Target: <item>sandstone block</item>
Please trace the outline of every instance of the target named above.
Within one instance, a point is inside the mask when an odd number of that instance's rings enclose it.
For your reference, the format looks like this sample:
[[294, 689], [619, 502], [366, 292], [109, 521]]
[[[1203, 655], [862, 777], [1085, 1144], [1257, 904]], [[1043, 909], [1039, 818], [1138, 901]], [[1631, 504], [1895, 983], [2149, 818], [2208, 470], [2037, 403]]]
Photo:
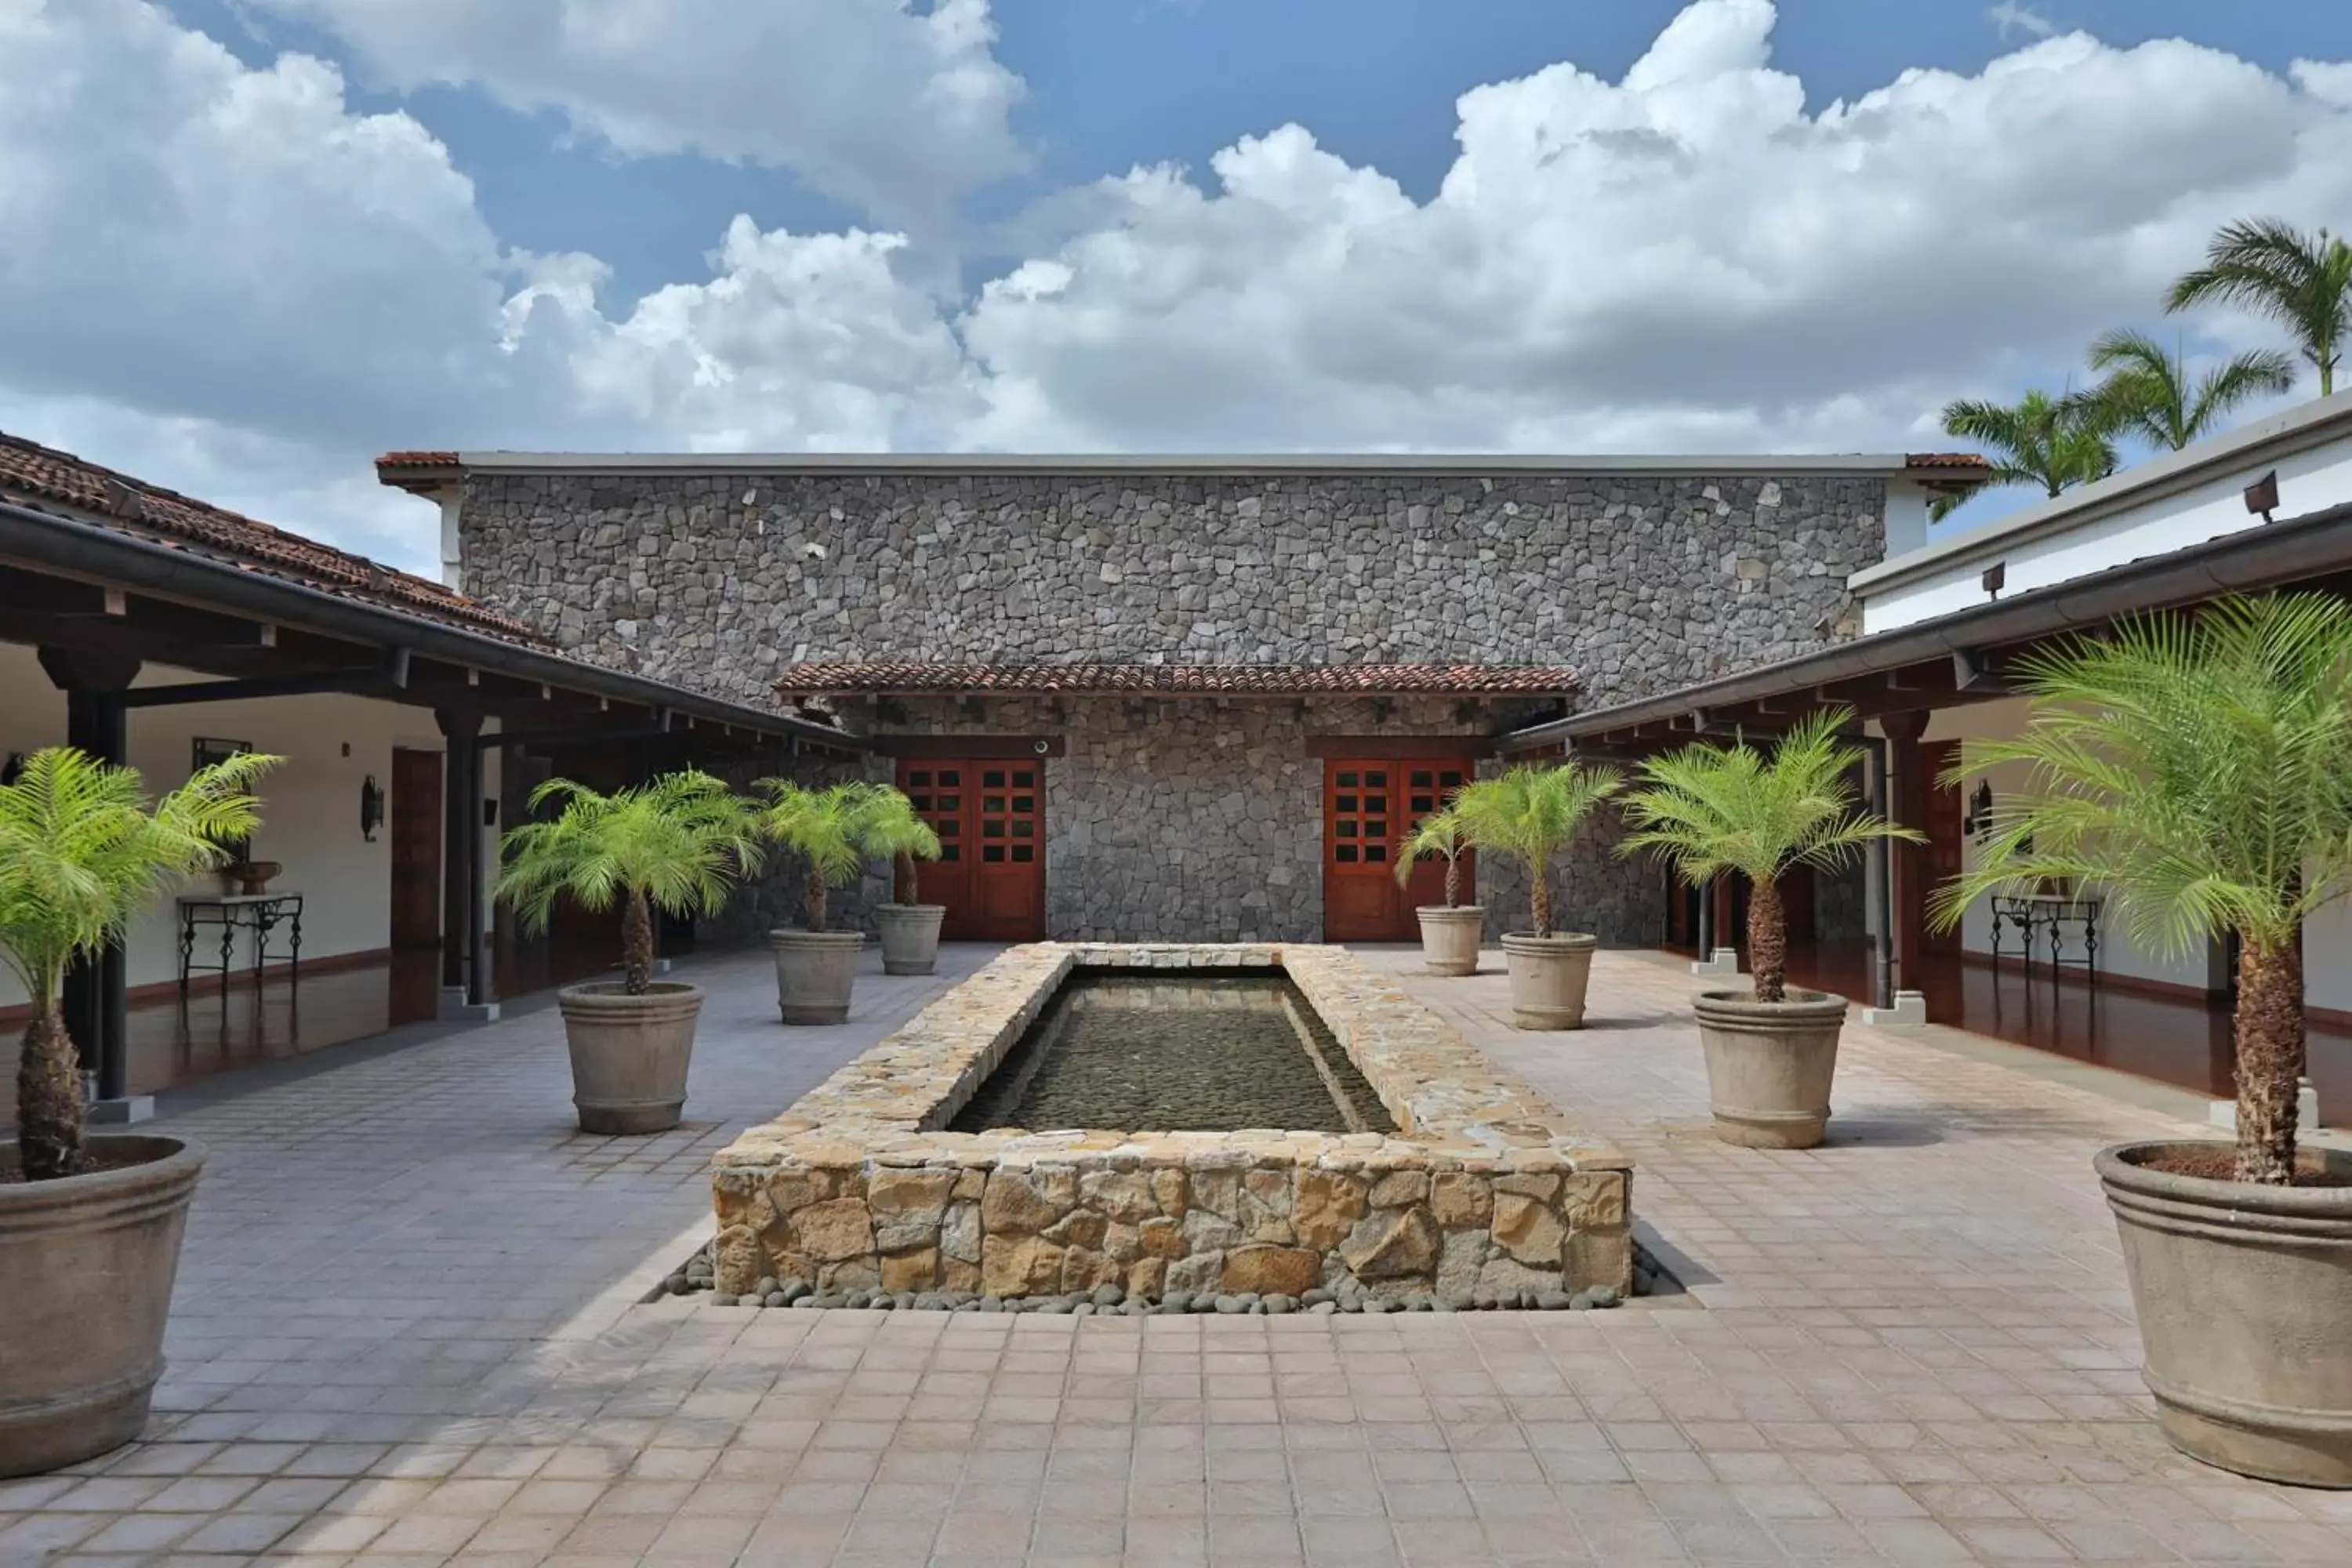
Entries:
[[1570, 1228], [1619, 1226], [1624, 1224], [1627, 1179], [1623, 1172], [1601, 1171], [1572, 1173], [1565, 1178], [1561, 1205], [1563, 1214]]
[[1321, 1262], [1318, 1253], [1300, 1248], [1250, 1245], [1225, 1253], [1221, 1279], [1223, 1289], [1232, 1293], [1255, 1292], [1264, 1295], [1279, 1293], [1295, 1297], [1315, 1288], [1320, 1279]]
[[740, 1295], [750, 1290], [761, 1277], [768, 1272], [766, 1254], [753, 1230], [739, 1224], [719, 1231], [713, 1244], [714, 1289]]
[[1352, 1272], [1363, 1279], [1390, 1279], [1428, 1274], [1438, 1258], [1441, 1237], [1439, 1229], [1424, 1206], [1377, 1211], [1358, 1222], [1339, 1246], [1339, 1252]]
[[1432, 1178], [1430, 1202], [1433, 1216], [1446, 1228], [1487, 1226], [1491, 1213], [1491, 1189], [1486, 1179], [1466, 1173], [1440, 1173]]
[[955, 1171], [928, 1170], [878, 1170], [868, 1179], [867, 1204], [878, 1224], [902, 1220], [937, 1224], [944, 1213], [957, 1178]]
[[1160, 1215], [1160, 1206], [1153, 1193], [1151, 1181], [1144, 1173], [1129, 1172], [1096, 1172], [1080, 1178], [1081, 1203], [1108, 1218], [1130, 1225]]
[[1042, 1180], [1048, 1173], [999, 1170], [989, 1175], [982, 1203], [982, 1222], [989, 1235], [1042, 1232], [1067, 1214], [1075, 1204], [1076, 1184]]
[[1039, 1237], [990, 1234], [985, 1239], [981, 1268], [982, 1291], [1002, 1297], [1059, 1292], [1065, 1248]]
[[888, 1289], [929, 1290], [939, 1283], [940, 1258], [936, 1247], [926, 1247], [919, 1249], [882, 1257], [879, 1272], [882, 1288]]
[[1403, 1170], [1388, 1172], [1379, 1176], [1370, 1188], [1370, 1202], [1374, 1208], [1392, 1208], [1423, 1203], [1427, 1194], [1429, 1178], [1424, 1171]]
[[1137, 1228], [1139, 1247], [1148, 1256], [1167, 1259], [1181, 1258], [1190, 1250], [1183, 1222], [1171, 1217], [1161, 1217], [1146, 1221]]
[[858, 1199], [846, 1197], [827, 1200], [795, 1210], [791, 1218], [796, 1249], [824, 1262], [838, 1262], [874, 1252], [874, 1228], [866, 1205]]
[[1291, 1219], [1298, 1244], [1322, 1251], [1333, 1247], [1366, 1211], [1369, 1189], [1360, 1177], [1342, 1173], [1307, 1169], [1298, 1171]]

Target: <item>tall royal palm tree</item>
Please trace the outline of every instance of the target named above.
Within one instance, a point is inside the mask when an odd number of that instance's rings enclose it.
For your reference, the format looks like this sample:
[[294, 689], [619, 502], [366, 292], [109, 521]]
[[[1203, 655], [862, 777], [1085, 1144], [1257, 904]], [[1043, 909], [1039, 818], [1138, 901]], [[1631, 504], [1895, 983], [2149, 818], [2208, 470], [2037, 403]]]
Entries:
[[2278, 351], [2250, 351], [2237, 354], [2193, 382], [2183, 358], [2147, 333], [2121, 329], [2104, 334], [2091, 344], [2090, 367], [2110, 374], [2089, 395], [2107, 404], [2120, 427], [2136, 432], [2160, 449], [2179, 450], [2211, 432], [2230, 411], [2255, 397], [2290, 392], [2296, 378], [2291, 356]]
[[1955, 400], [1944, 408], [1941, 420], [1947, 433], [1988, 447], [1996, 485], [2036, 485], [2053, 497], [2069, 488], [2106, 477], [2115, 470], [2118, 459], [2113, 438], [2118, 426], [2115, 411], [2095, 401], [2078, 396], [2055, 396], [2037, 388], [2013, 405], [1970, 399]]
[[2307, 235], [2275, 218], [2259, 218], [2234, 223], [2219, 229], [2209, 244], [2206, 265], [2181, 276], [2169, 293], [2167, 309], [2176, 311], [2206, 302], [2239, 305], [2279, 321], [2296, 338], [2303, 355], [2318, 369], [2320, 395], [2334, 392], [2334, 372], [2352, 334], [2352, 246], [2324, 229]]

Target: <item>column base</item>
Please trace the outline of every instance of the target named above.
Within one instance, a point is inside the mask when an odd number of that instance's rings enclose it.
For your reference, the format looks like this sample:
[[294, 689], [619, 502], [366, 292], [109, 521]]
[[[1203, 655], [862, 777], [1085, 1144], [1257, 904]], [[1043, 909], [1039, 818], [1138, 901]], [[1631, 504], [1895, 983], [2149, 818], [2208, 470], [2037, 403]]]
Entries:
[[1716, 948], [1710, 958], [1692, 962], [1689, 965], [1690, 973], [1699, 978], [1727, 980], [1739, 978], [1740, 973], [1737, 950], [1729, 948]]
[[436, 1015], [436, 1021], [447, 1023], [468, 1022], [483, 1023], [496, 1021], [500, 1017], [499, 1005], [497, 1002], [478, 1004], [467, 1002], [466, 990], [461, 987], [446, 987], [439, 991]]
[[1864, 1025], [1883, 1029], [1915, 1029], [1923, 1027], [1928, 1023], [1923, 993], [1899, 990], [1895, 994], [1894, 1005], [1887, 1008], [1864, 1008], [1863, 1016]]
[[93, 1125], [129, 1125], [152, 1120], [156, 1114], [154, 1098], [149, 1094], [109, 1099], [93, 1099], [87, 1103], [86, 1121]]
[[[2300, 1131], [2318, 1131], [2323, 1125], [2315, 1087], [2308, 1077], [2300, 1079], [2297, 1098], [2297, 1125]], [[2217, 1100], [2210, 1102], [2209, 1120], [2213, 1126], [2234, 1131], [2236, 1127], [2236, 1102], [2232, 1100]]]

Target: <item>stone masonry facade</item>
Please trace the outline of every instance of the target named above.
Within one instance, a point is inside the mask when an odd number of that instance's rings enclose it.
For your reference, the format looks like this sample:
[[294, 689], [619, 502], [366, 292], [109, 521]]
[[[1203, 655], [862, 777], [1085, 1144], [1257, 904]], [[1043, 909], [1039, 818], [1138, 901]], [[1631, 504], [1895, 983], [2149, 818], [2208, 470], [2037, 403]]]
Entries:
[[[1212, 1293], [1298, 1297], [1310, 1290], [1391, 1301], [1425, 1294], [1456, 1304], [1553, 1305], [1576, 1289], [1632, 1290], [1631, 1161], [1566, 1119], [1527, 1083], [1496, 1067], [1433, 1014], [1344, 950], [1324, 947], [1045, 944], [1013, 948], [770, 1122], [749, 1130], [713, 1161], [716, 1287], [740, 1295], [763, 1278], [801, 1280], [823, 1293], [877, 1289], [1019, 1299], [1112, 1287], [1143, 1300]], [[1397, 1122], [1397, 1132], [940, 1131], [1003, 1058], [1066, 978], [1082, 965], [1171, 970], [1280, 966], [1318, 1013]]]
[[[766, 701], [787, 667], [807, 661], [1566, 665], [1579, 673], [1584, 707], [1635, 698], [1812, 649], [1846, 608], [1843, 582], [1882, 551], [1885, 482], [1853, 477], [1539, 474], [1032, 474], [929, 470], [845, 475], [694, 471], [641, 476], [470, 473], [459, 517], [467, 590], [550, 632], [567, 651], [746, 700]], [[848, 720], [878, 733], [1049, 734], [1068, 747], [1047, 764], [1047, 934], [1071, 940], [1310, 940], [1321, 935], [1319, 763], [1304, 752], [1309, 735], [1491, 735], [1558, 709], [1531, 700], [1150, 698], [898, 699], [843, 704]], [[1593, 842], [1566, 858], [1555, 891], [1564, 917], [1612, 942], [1655, 942], [1664, 930], [1664, 879]], [[1496, 931], [1525, 918], [1524, 879], [1490, 862], [1479, 879]]]

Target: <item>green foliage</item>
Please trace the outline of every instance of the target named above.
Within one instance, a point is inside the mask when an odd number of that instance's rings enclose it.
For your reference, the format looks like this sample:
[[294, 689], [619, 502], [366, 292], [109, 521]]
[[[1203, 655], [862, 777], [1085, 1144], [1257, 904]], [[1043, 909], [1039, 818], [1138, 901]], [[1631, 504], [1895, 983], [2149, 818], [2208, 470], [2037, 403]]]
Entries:
[[1986, 894], [2029, 891], [2049, 878], [2101, 883], [2111, 910], [2141, 950], [2180, 958], [2227, 931], [2273, 949], [2292, 942], [2309, 914], [2344, 893], [2352, 877], [2352, 605], [2328, 595], [2301, 594], [2222, 601], [2202, 616], [2157, 614], [2126, 620], [2103, 638], [2081, 638], [2021, 661], [2013, 676], [2034, 702], [2030, 728], [2015, 739], [1971, 742], [1948, 782], [2006, 763], [2026, 766], [2029, 784], [2020, 798], [1995, 808], [1993, 835], [1971, 869], [1938, 892], [1929, 907], [1938, 927], [1956, 925], [1969, 903]]
[[1656, 852], [1694, 885], [1727, 872], [1742, 873], [1756, 886], [1769, 886], [1796, 864], [1833, 870], [1849, 864], [1865, 844], [1883, 837], [1923, 841], [1917, 832], [1883, 822], [1864, 809], [1853, 775], [1864, 753], [1838, 738], [1853, 716], [1843, 708], [1820, 710], [1791, 727], [1766, 755], [1743, 739], [1727, 747], [1698, 742], [1641, 764], [1641, 784], [1626, 796], [1622, 810], [1634, 831], [1618, 845], [1620, 854]]
[[2244, 220], [2222, 226], [2209, 243], [2206, 265], [2179, 278], [2169, 293], [2167, 309], [2176, 311], [2199, 304], [2220, 303], [2245, 308], [2280, 322], [2296, 338], [2304, 356], [2318, 369], [2321, 396], [2333, 394], [2335, 371], [2352, 330], [2352, 247], [2323, 229], [2309, 236], [2275, 218]]
[[1530, 873], [1534, 935], [1551, 935], [1548, 878], [1551, 863], [1599, 804], [1622, 787], [1622, 773], [1605, 765], [1570, 763], [1549, 767], [1522, 764], [1499, 776], [1467, 783], [1455, 795], [1449, 809], [1471, 846], [1515, 857]]
[[1987, 447], [1996, 485], [2037, 485], [2049, 496], [2111, 475], [2119, 461], [2113, 438], [2120, 427], [2120, 415], [2100, 400], [2075, 396], [2056, 397], [2036, 389], [2011, 406], [1977, 400], [1955, 400], [1943, 409], [1942, 425], [1947, 433]]
[[875, 785], [872, 790], [862, 843], [867, 853], [895, 860], [901, 856], [924, 860], [937, 860], [942, 849], [935, 829], [917, 813], [907, 796], [893, 786]]
[[246, 839], [257, 827], [259, 804], [248, 787], [281, 758], [250, 752], [200, 770], [151, 808], [136, 770], [104, 763], [74, 748], [52, 747], [30, 754], [16, 783], [0, 786], [0, 954], [39, 1009], [55, 1003], [65, 972], [75, 959], [94, 955], [126, 932], [130, 921], [190, 874], [218, 868], [229, 859], [222, 846]]
[[2213, 432], [2227, 414], [2253, 397], [2286, 393], [2295, 383], [2292, 359], [2275, 351], [2241, 352], [2192, 383], [2184, 360], [2146, 333], [2116, 330], [2094, 341], [2088, 359], [2093, 369], [2110, 372], [2108, 378], [2088, 395], [2105, 403], [2119, 428], [2137, 433], [2158, 449], [2178, 450]]
[[1399, 838], [1395, 851], [1394, 876], [1401, 886], [1408, 884], [1418, 862], [1433, 855], [1444, 858], [1451, 867], [1469, 846], [1463, 822], [1456, 809], [1450, 804], [1446, 808], [1428, 815]]
[[687, 769], [607, 795], [568, 779], [551, 780], [531, 792], [530, 805], [562, 803], [554, 817], [518, 825], [502, 840], [504, 864], [495, 890], [530, 931], [544, 930], [558, 899], [567, 897], [588, 910], [604, 912], [621, 899], [640, 898], [668, 913], [715, 913], [725, 906], [736, 878], [755, 872], [762, 858], [750, 808], [716, 778]]
[[797, 856], [806, 868], [805, 897], [810, 931], [824, 930], [826, 889], [849, 884], [861, 875], [873, 847], [877, 817], [880, 786], [859, 781], [811, 789], [778, 777], [758, 781], [769, 800], [759, 815], [759, 829], [766, 837]]

